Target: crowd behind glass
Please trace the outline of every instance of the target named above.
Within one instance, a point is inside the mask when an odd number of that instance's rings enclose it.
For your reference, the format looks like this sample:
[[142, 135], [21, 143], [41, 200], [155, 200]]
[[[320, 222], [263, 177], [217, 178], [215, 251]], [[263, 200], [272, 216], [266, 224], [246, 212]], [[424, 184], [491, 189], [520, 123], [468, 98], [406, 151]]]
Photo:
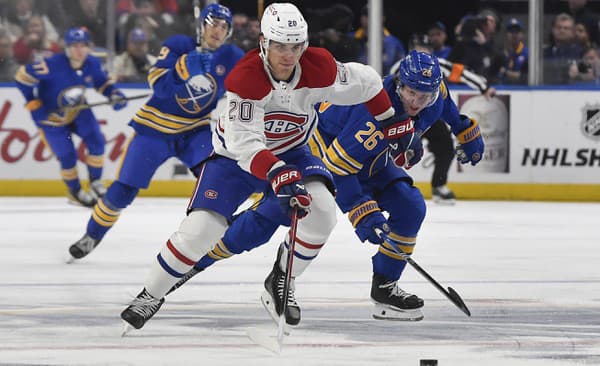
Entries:
[[[92, 37], [94, 54], [102, 58], [111, 74], [120, 82], [145, 82], [148, 69], [154, 62], [163, 40], [175, 33], [195, 34], [191, 0], [115, 0], [115, 18], [107, 19], [106, 2], [101, 0], [0, 0], [0, 81], [12, 81], [19, 65], [34, 62], [62, 50], [61, 36], [66, 29], [75, 26], [87, 27]], [[460, 64], [487, 78], [490, 85], [527, 84], [528, 60], [526, 13], [516, 17], [503, 16], [492, 9], [485, 9], [477, 13], [465, 15], [458, 24], [444, 24], [441, 20], [430, 24], [422, 35], [414, 35], [404, 42], [396, 37], [386, 28], [384, 19], [383, 73], [387, 73], [392, 65], [406, 54], [416, 40], [427, 45], [435, 55]], [[589, 8], [586, 0], [567, 0], [564, 12], [552, 15], [548, 34], [544, 36], [543, 57], [543, 84], [600, 85], [600, 70], [598, 18]], [[326, 8], [306, 9], [311, 44], [329, 49], [339, 61], [367, 62], [367, 6], [360, 10], [359, 23], [354, 25], [355, 16], [352, 9], [341, 2]], [[230, 40], [246, 51], [256, 47], [260, 29], [258, 18], [235, 12], [233, 20], [233, 35]], [[114, 23], [115, 31], [114, 53], [107, 51], [113, 42], [107, 42], [109, 25]]]

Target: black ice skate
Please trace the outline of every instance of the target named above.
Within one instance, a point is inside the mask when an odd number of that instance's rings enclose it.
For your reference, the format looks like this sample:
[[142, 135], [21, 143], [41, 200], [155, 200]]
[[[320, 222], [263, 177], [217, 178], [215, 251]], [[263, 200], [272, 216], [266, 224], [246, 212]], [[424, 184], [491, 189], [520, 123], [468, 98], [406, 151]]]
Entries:
[[90, 193], [98, 200], [106, 194], [107, 190], [103, 182], [99, 179], [95, 180], [90, 183]]
[[[264, 283], [265, 289], [261, 297], [261, 301], [276, 323], [278, 323], [283, 306], [284, 289], [286, 273], [281, 270], [279, 265], [282, 252], [280, 248], [273, 269], [266, 278]], [[286, 324], [290, 326], [295, 326], [299, 324], [301, 317], [301, 311], [299, 306], [295, 299], [294, 287], [294, 279], [292, 277], [288, 291], [288, 296], [285, 314]]]
[[100, 240], [93, 239], [93, 238], [86, 234], [81, 238], [77, 242], [70, 246], [69, 251], [71, 258], [66, 261], [69, 263], [77, 259], [80, 259], [88, 255], [100, 242]]
[[96, 199], [90, 194], [82, 189], [77, 190], [79, 191], [69, 190], [68, 197], [70, 202], [86, 207], [93, 207], [96, 203]]
[[156, 314], [164, 302], [164, 298], [160, 299], [157, 299], [150, 295], [144, 288], [130, 304], [121, 314], [121, 318], [126, 322], [126, 327], [122, 333], [123, 337], [131, 328], [139, 329], [143, 327], [146, 322]]
[[375, 305], [375, 309], [372, 316], [376, 319], [391, 320], [418, 321], [423, 319], [423, 315], [420, 309], [424, 306], [424, 301], [416, 295], [405, 292], [397, 286], [397, 281], [391, 281], [378, 274], [373, 274], [371, 293], [371, 298]]
[[204, 270], [204, 268], [196, 267], [194, 267], [191, 269], [172, 287], [169, 290], [166, 295], [170, 294], [171, 293], [180, 287], [184, 284], [194, 276]]
[[456, 198], [454, 194], [445, 184], [441, 186], [432, 188], [432, 198], [435, 203], [446, 205], [454, 205], [456, 202]]

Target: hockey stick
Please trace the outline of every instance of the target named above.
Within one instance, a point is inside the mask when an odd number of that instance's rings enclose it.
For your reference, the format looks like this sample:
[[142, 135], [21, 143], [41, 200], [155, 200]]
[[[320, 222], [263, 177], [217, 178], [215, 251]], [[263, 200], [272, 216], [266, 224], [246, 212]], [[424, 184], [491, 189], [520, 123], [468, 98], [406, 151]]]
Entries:
[[464, 313], [468, 316], [472, 314], [458, 293], [449, 286], [447, 290], [443, 287], [431, 276], [411, 258], [411, 256], [400, 249], [393, 239], [392, 239], [380, 229], [376, 229], [377, 235], [391, 246], [395, 252], [405, 260], [432, 284], [456, 306]]
[[70, 107], [65, 106], [56, 110], [50, 113], [61, 113], [65, 111], [65, 110], [74, 111], [93, 108], [94, 107], [106, 105], [111, 105], [118, 101], [122, 101], [123, 100], [127, 101], [146, 98], [153, 94], [144, 94], [128, 97], [113, 101], [111, 100], [101, 102], [80, 104]]
[[295, 247], [298, 218], [298, 207], [294, 206], [292, 211], [290, 228], [289, 233], [289, 238], [290, 242], [288, 248], [286, 272], [284, 287], [282, 310], [280, 316], [278, 326], [278, 332], [277, 339], [280, 350], [283, 344], [284, 328], [286, 322], [285, 315], [289, 293], [289, 289], [291, 285], [293, 263]]
[[194, 22], [196, 34], [196, 47], [198, 51], [202, 51], [201, 40], [202, 42], [201, 35], [201, 21], [200, 17], [201, 13], [200, 0], [193, 0], [193, 8]]
[[285, 329], [285, 313], [287, 306], [289, 287], [291, 284], [291, 277], [296, 238], [297, 225], [298, 221], [298, 208], [295, 206], [292, 212], [290, 228], [288, 233], [290, 241], [288, 249], [286, 276], [284, 286], [283, 304], [282, 309], [278, 322], [277, 343], [268, 335], [256, 328], [251, 328], [247, 330], [247, 335], [252, 341], [277, 354], [280, 354], [283, 342], [284, 335], [286, 334]]

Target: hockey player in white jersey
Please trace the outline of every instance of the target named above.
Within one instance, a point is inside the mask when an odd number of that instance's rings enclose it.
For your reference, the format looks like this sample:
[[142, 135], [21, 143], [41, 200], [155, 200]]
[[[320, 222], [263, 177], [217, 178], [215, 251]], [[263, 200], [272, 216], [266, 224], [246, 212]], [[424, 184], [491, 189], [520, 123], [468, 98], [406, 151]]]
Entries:
[[[218, 121], [213, 138], [215, 154], [202, 164], [195, 190], [188, 206], [188, 214], [160, 252], [140, 294], [120, 315], [130, 325], [138, 329], [157, 312], [164, 301], [164, 296], [223, 235], [228, 227], [227, 221], [243, 201], [253, 192], [264, 192], [266, 207], [271, 207], [271, 219], [289, 226], [291, 212], [296, 209], [299, 215], [292, 278], [301, 275], [325, 244], [336, 223], [336, 207], [331, 174], [320, 159], [312, 155], [306, 143], [317, 125], [316, 104], [324, 99], [340, 105], [364, 104], [382, 127], [385, 137], [393, 142], [406, 133], [414, 133], [411, 119], [396, 118], [390, 99], [384, 89], [379, 75], [371, 67], [356, 63], [338, 63], [326, 49], [308, 47], [308, 27], [300, 11], [291, 3], [273, 3], [266, 8], [261, 23], [260, 49], [251, 51], [239, 62], [225, 80], [228, 108]], [[287, 237], [280, 247], [272, 270], [265, 281], [265, 289], [274, 304], [277, 315], [281, 315], [288, 243]], [[295, 300], [293, 281], [290, 287], [285, 317], [287, 325], [297, 325], [300, 321], [300, 308]]]

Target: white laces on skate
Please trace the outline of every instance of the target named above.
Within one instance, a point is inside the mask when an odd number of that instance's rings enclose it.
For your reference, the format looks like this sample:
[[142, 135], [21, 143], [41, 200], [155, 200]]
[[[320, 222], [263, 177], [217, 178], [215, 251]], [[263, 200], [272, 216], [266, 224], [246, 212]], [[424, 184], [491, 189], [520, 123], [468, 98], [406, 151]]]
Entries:
[[[292, 279], [290, 283], [290, 286], [288, 290], [287, 305], [289, 306], [293, 306], [298, 307], [298, 305], [295, 298], [294, 287], [294, 280]], [[283, 299], [285, 282], [285, 276], [281, 276], [278, 280], [277, 285], [277, 289], [278, 295], [280, 299]]]
[[130, 310], [140, 315], [145, 319], [152, 317], [156, 312], [159, 308], [161, 304], [160, 300], [153, 297], [149, 294], [145, 292], [133, 300], [130, 305]]
[[386, 283], [379, 286], [381, 288], [387, 289], [391, 290], [390, 291], [389, 297], [396, 296], [405, 299], [415, 295], [406, 292], [397, 286], [397, 282], [388, 282], [390, 283]]

